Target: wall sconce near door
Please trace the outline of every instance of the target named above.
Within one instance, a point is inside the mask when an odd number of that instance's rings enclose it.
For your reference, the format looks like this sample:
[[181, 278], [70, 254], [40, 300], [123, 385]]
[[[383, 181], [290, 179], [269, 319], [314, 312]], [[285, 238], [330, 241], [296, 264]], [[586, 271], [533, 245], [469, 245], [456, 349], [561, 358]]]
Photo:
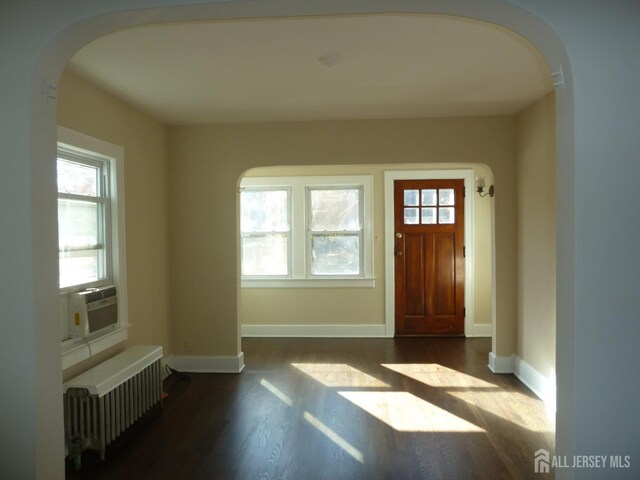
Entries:
[[491, 197], [495, 196], [494, 195], [494, 187], [493, 185], [489, 186], [488, 190], [486, 193], [482, 193], [484, 192], [485, 185], [485, 181], [484, 177], [476, 177], [475, 182], [475, 184], [476, 190], [480, 197], [484, 197], [488, 195]]

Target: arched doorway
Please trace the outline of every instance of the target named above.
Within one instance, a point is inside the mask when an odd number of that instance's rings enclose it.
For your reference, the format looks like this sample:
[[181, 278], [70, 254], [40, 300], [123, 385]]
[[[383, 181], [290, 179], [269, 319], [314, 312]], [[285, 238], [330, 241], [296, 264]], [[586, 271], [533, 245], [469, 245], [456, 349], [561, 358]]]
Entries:
[[[43, 477], [60, 475], [59, 444], [48, 445], [44, 438], [50, 432], [57, 432], [61, 442], [61, 413], [59, 378], [56, 359], [59, 354], [52, 328], [47, 325], [47, 312], [55, 308], [55, 260], [47, 256], [55, 227], [52, 205], [54, 196], [52, 183], [53, 171], [47, 160], [53, 156], [55, 133], [55, 120], [51, 105], [45, 98], [55, 95], [56, 80], [70, 55], [89, 41], [104, 33], [129, 26], [149, 23], [150, 10], [120, 12], [113, 6], [109, 15], [96, 16], [104, 11], [87, 11], [82, 18], [77, 12], [60, 10], [57, 23], [51, 22], [50, 31], [58, 39], [49, 43], [33, 77], [32, 85], [44, 85], [45, 102], [42, 98], [42, 88], [34, 88], [30, 94], [32, 115], [29, 132], [30, 136], [18, 150], [31, 158], [34, 171], [40, 172], [31, 178], [33, 210], [42, 213], [33, 222], [38, 224], [34, 232], [27, 230], [34, 246], [31, 258], [32, 269], [30, 273], [40, 288], [27, 295], [29, 304], [35, 305], [35, 310], [28, 309], [34, 321], [35, 333], [23, 332], [24, 337], [33, 340], [27, 353], [33, 360], [33, 373], [37, 380], [31, 392], [35, 401], [35, 444], [31, 443], [36, 454], [38, 474]], [[522, 34], [539, 47], [554, 71], [562, 65], [569, 71], [565, 53], [558, 39], [544, 22], [516, 7], [487, 0], [479, 10], [477, 2], [459, 2], [444, 8], [434, 8], [429, 5], [417, 7], [408, 3], [403, 7], [407, 11], [469, 16], [486, 21], [501, 24]], [[259, 7], [238, 2], [233, 4], [206, 6], [198, 8], [182, 7], [156, 10], [152, 22], [255, 16], [366, 13], [379, 9], [348, 4], [294, 7], [275, 2], [268, 7]], [[559, 142], [559, 163], [563, 163], [562, 181], [571, 176], [573, 162], [571, 138], [563, 138]], [[564, 92], [558, 103], [563, 130], [572, 131], [572, 119], [569, 108], [569, 94]], [[571, 320], [574, 316], [568, 301], [558, 308], [564, 309], [565, 317]], [[571, 198], [572, 190], [559, 184], [558, 188], [566, 200]], [[559, 216], [572, 214], [572, 201], [567, 201], [565, 209], [559, 212]], [[568, 225], [563, 233], [568, 245], [573, 238], [573, 232]], [[570, 338], [564, 338], [567, 353], [571, 352], [572, 344]], [[20, 465], [29, 464], [16, 454], [15, 459]], [[494, 349], [499, 352], [502, 347], [498, 337]], [[570, 362], [564, 366], [569, 373], [574, 370]], [[561, 245], [558, 256], [561, 260], [564, 251]], [[571, 282], [562, 286], [571, 292]], [[564, 266], [560, 260], [558, 266], [560, 271]], [[236, 324], [235, 335], [238, 342], [238, 329]], [[572, 431], [566, 431], [566, 436], [571, 436]], [[74, 26], [65, 28], [70, 23]]]

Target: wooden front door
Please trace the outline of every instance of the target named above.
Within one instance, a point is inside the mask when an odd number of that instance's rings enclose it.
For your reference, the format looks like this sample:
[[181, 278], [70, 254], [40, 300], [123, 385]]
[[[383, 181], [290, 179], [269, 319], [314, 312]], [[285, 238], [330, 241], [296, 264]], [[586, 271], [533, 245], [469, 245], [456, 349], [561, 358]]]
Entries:
[[395, 320], [395, 336], [424, 335], [464, 335], [464, 180], [448, 180], [395, 180], [394, 186]]

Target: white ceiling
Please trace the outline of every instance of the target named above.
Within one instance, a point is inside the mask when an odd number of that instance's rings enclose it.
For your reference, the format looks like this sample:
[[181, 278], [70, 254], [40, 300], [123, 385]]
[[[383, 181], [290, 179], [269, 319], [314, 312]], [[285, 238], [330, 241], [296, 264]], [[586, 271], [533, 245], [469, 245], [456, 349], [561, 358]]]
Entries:
[[[551, 90], [552, 86], [548, 69], [540, 54], [526, 41], [501, 27], [454, 17], [418, 15], [368, 15], [354, 16], [248, 20], [157, 25], [122, 30], [98, 39], [80, 50], [70, 61], [71, 68], [111, 92], [168, 124], [192, 124], [349, 119], [399, 118], [515, 114]], [[332, 67], [321, 63], [321, 56], [328, 63], [337, 61]]]

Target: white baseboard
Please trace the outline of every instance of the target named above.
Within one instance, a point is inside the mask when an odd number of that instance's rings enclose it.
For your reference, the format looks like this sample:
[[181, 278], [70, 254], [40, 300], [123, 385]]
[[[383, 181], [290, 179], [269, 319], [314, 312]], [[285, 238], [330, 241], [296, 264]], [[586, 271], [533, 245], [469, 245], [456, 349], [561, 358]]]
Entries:
[[333, 337], [344, 338], [382, 338], [387, 337], [386, 332], [386, 326], [382, 324], [344, 325], [302, 325], [298, 324], [292, 325], [242, 325], [241, 330], [243, 337], [325, 337], [329, 338]]
[[238, 355], [234, 356], [180, 356], [174, 355], [168, 358], [166, 363], [178, 371], [192, 373], [240, 373], [244, 367], [244, 356], [242, 351]]
[[537, 396], [544, 401], [547, 406], [550, 410], [555, 411], [556, 401], [556, 391], [555, 378], [548, 379], [526, 362], [518, 357], [514, 355], [514, 375], [523, 383]]
[[471, 332], [465, 332], [465, 337], [492, 337], [492, 324], [474, 324], [471, 329]]
[[500, 374], [509, 374], [513, 373], [513, 356], [505, 357], [500, 357], [495, 355], [494, 352], [489, 352], [489, 367], [493, 373]]
[[492, 352], [489, 353], [489, 367], [493, 373], [500, 374], [513, 374], [539, 398], [544, 402], [550, 411], [555, 411], [556, 401], [556, 391], [555, 378], [550, 379], [544, 376], [525, 361], [515, 355], [507, 357], [498, 357]]

